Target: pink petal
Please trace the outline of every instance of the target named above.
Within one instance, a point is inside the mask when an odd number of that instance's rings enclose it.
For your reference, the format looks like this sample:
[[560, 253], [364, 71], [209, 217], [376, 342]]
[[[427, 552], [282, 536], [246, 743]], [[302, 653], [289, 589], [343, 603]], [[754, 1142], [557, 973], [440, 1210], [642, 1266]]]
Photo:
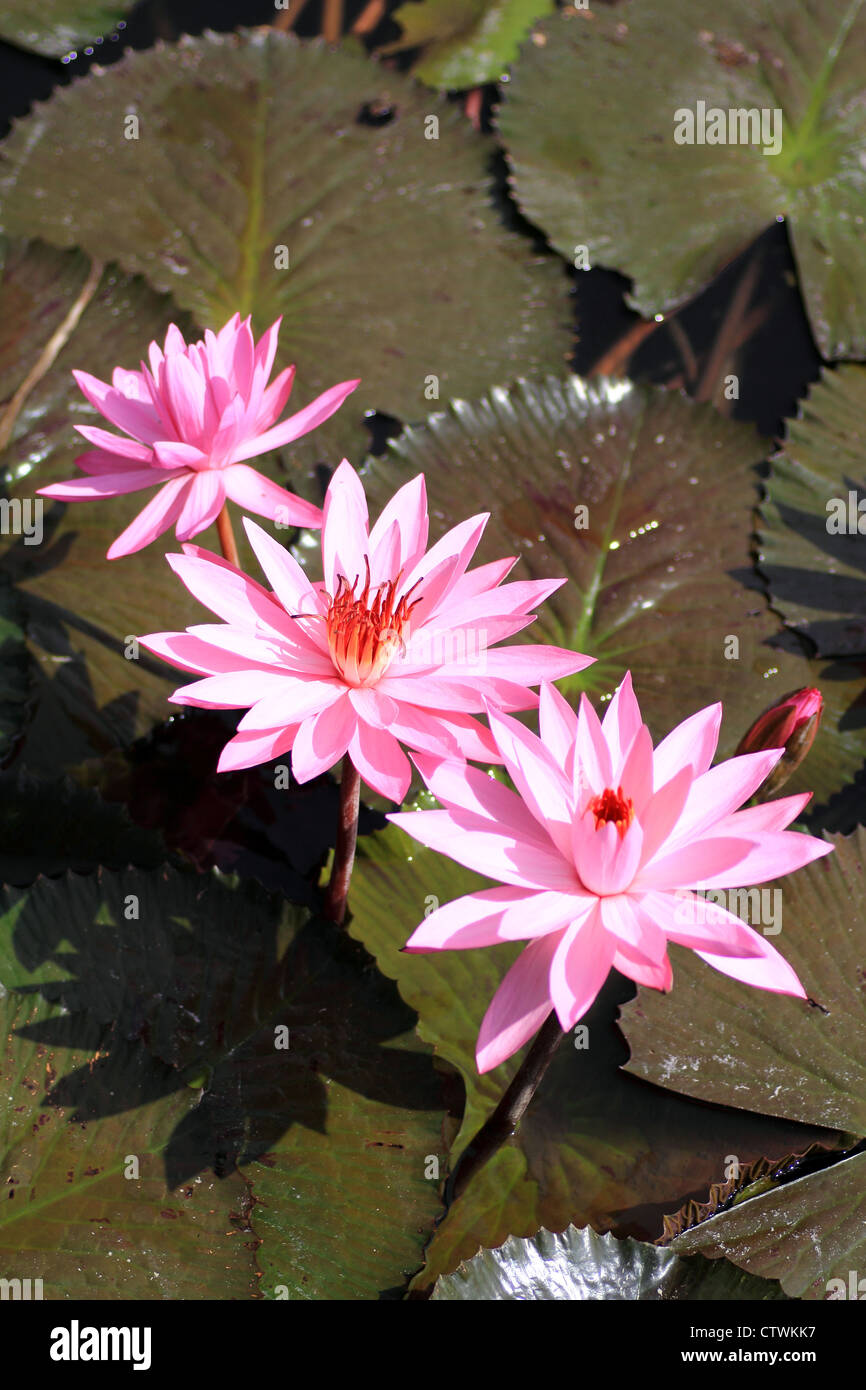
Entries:
[[714, 874], [707, 874], [698, 882], [683, 886], [718, 887], [731, 887], [760, 884], [785, 875], [833, 851], [832, 845], [811, 836], [797, 832], [763, 832], [750, 837], [750, 841], [740, 841], [750, 846], [747, 851], [729, 870], [722, 867]]
[[763, 954], [760, 937], [740, 918], [719, 904], [703, 898], [688, 890], [680, 890], [676, 893], [647, 893], [641, 897], [641, 908], [651, 916], [668, 938], [676, 943], [695, 950], [709, 950], [715, 954], [726, 956], [751, 957]]
[[464, 573], [479, 543], [490, 514], [485, 513], [468, 519], [453, 528], [427, 551], [407, 574], [401, 587], [403, 594], [413, 589], [413, 600], [421, 599], [414, 613], [415, 623], [426, 621], [436, 606], [440, 604]]
[[248, 670], [250, 664], [248, 660], [187, 632], [166, 632], [149, 634], [138, 639], [145, 648], [173, 665], [203, 674], [214, 675], [236, 670], [241, 666]]
[[243, 525], [252, 548], [278, 600], [290, 615], [320, 612], [322, 605], [305, 572], [289, 552], [254, 522], [244, 517]]
[[666, 783], [655, 792], [641, 814], [641, 821], [644, 835], [642, 857], [644, 863], [649, 862], [667, 841], [678, 821], [686, 802], [693, 780], [694, 773], [691, 764], [686, 764]]
[[181, 468], [199, 471], [207, 467], [209, 460], [208, 454], [194, 445], [180, 441], [171, 441], [159, 440], [154, 443], [153, 450], [156, 463], [165, 468]]
[[[425, 550], [428, 538], [428, 519], [426, 489], [424, 475], [419, 474], [399, 489], [385, 506], [369, 534], [369, 549], [373, 582], [396, 577], [400, 570], [413, 566]], [[381, 553], [382, 546], [395, 524], [399, 541], [394, 568], [388, 569]]]
[[648, 963], [629, 952], [621, 941], [615, 950], [612, 963], [613, 967], [639, 985], [658, 989], [664, 992], [670, 991], [673, 981], [673, 973], [669, 958], [665, 956], [663, 960], [657, 964]]
[[760, 786], [783, 754], [783, 748], [744, 755], [722, 762], [694, 780], [683, 811], [671, 836], [671, 848], [694, 838], [699, 838], [742, 805]]
[[442, 621], [451, 624], [503, 614], [515, 616], [527, 616], [540, 606], [550, 594], [563, 586], [567, 580], [561, 579], [545, 581], [519, 581], [501, 585], [495, 589], [476, 592], [476, 586], [471, 582], [475, 571], [460, 578], [441, 606], [439, 615]]
[[631, 886], [634, 892], [641, 892], [651, 889], [671, 889], [693, 887], [724, 886], [754, 882], [743, 866], [748, 862], [749, 856], [757, 847], [754, 839], [744, 837], [712, 836], [690, 843], [670, 853], [661, 853], [640, 868]]
[[448, 601], [462, 602], [496, 589], [517, 562], [517, 557], [505, 557], [505, 558], [478, 566], [464, 574]]
[[778, 799], [739, 810], [727, 817], [715, 827], [716, 833], [742, 834], [750, 836], [759, 831], [780, 831], [786, 829], [799, 815], [811, 799], [812, 793], [807, 792]]
[[190, 625], [186, 630], [188, 635], [224, 652], [233, 659], [236, 667], [242, 666], [291, 672], [292, 668], [288, 664], [295, 656], [287, 640], [272, 633], [257, 633], [225, 624], [203, 623]]
[[694, 714], [677, 726], [661, 742], [656, 748], [654, 754], [655, 786], [660, 786], [667, 782], [685, 765], [691, 765], [696, 776], [702, 775], [709, 768], [716, 751], [722, 715], [722, 704], [714, 704]]
[[440, 757], [469, 759], [489, 763], [502, 762], [491, 732], [469, 714], [445, 714], [414, 707], [408, 703], [401, 703], [399, 715], [390, 727], [391, 731], [403, 744], [414, 750], [429, 752]]
[[169, 554], [166, 558], [181, 580], [193, 595], [213, 612], [230, 624], [254, 629], [262, 624], [281, 634], [285, 632], [291, 636], [294, 625], [271, 595], [260, 585], [218, 557], [199, 549], [197, 554]]
[[567, 929], [560, 938], [551, 965], [549, 982], [551, 995], [561, 1027], [566, 1031], [572, 1028], [591, 1007], [611, 968], [615, 947], [614, 942], [603, 928], [600, 908], [597, 902], [589, 907], [584, 916]]
[[188, 540], [212, 524], [216, 519], [223, 506], [225, 495], [220, 473], [217, 469], [196, 473], [187, 492], [185, 503], [177, 523], [176, 534], [180, 541]]
[[239, 723], [239, 731], [259, 731], [292, 724], [299, 724], [341, 700], [345, 693], [345, 686], [337, 680], [318, 680], [281, 674], [279, 686], [264, 687], [248, 702], [252, 707]]
[[364, 781], [381, 795], [400, 805], [404, 799], [411, 781], [411, 767], [397, 740], [385, 729], [373, 727], [360, 718], [348, 748], [348, 754]]
[[520, 955], [505, 975], [486, 1012], [479, 1033], [476, 1051], [476, 1064], [480, 1074], [490, 1071], [518, 1051], [539, 1029], [552, 1009], [549, 986], [550, 969], [560, 935], [552, 932], [531, 943]]
[[535, 840], [525, 841], [507, 833], [498, 833], [483, 817], [460, 811], [422, 811], [399, 814], [391, 818], [421, 843], [482, 874], [516, 886], [546, 889], [578, 894], [581, 890], [572, 866], [553, 850], [543, 850]]
[[248, 398], [251, 389], [255, 359], [254, 339], [248, 318], [240, 324], [234, 340], [232, 352], [232, 377], [238, 390], [244, 398]]
[[340, 577], [346, 579], [350, 587], [357, 579], [363, 584], [367, 551], [368, 516], [366, 499], [361, 481], [352, 466], [344, 459], [333, 475], [326, 494], [322, 532], [322, 556], [325, 587], [332, 597], [336, 594]]
[[357, 717], [347, 696], [345, 696], [316, 715], [306, 719], [299, 727], [292, 752], [292, 767], [296, 779], [303, 783], [326, 771], [344, 756], [357, 726]]
[[322, 524], [322, 514], [319, 508], [283, 488], [249, 466], [237, 463], [222, 470], [222, 475], [227, 495], [240, 506], [287, 525], [318, 529]]
[[200, 443], [203, 431], [205, 390], [204, 380], [195, 369], [185, 353], [174, 353], [166, 357], [163, 367], [163, 398], [167, 401], [180, 439], [190, 443]]
[[461, 761], [443, 760], [424, 753], [414, 753], [413, 759], [429, 789], [446, 809], [461, 809], [483, 818], [491, 824], [524, 840], [537, 842], [539, 847], [549, 852], [554, 848], [544, 827], [540, 826], [518, 795], [491, 776]]
[[615, 940], [617, 950], [621, 946], [625, 948], [633, 959], [643, 960], [647, 965], [658, 965], [666, 956], [667, 942], [665, 934], [651, 912], [637, 899], [624, 894], [600, 898], [601, 917], [604, 928]]
[[263, 392], [255, 424], [255, 433], [266, 430], [276, 421], [283, 410], [290, 396], [293, 387], [296, 369], [293, 364], [282, 371]]
[[468, 895], [437, 909], [417, 928], [404, 949], [411, 952], [428, 950], [455, 949], [491, 945], [510, 940], [530, 939], [563, 929], [587, 908], [587, 900], [553, 892], [540, 892], [509, 886], [503, 886]]
[[91, 374], [75, 369], [72, 374], [86, 398], [111, 424], [145, 443], [153, 443], [161, 434], [161, 426], [153, 406], [124, 396], [119, 390], [100, 381]]
[[489, 677], [504, 677], [511, 681], [529, 685], [537, 685], [542, 681], [554, 681], [584, 669], [593, 663], [596, 659], [562, 648], [541, 644], [526, 645], [486, 651], [483, 663], [483, 673]]
[[490, 708], [488, 712], [490, 727], [517, 790], [533, 817], [551, 838], [565, 859], [571, 859], [571, 828], [573, 817], [571, 789], [563, 773], [538, 739], [517, 721]]
[[185, 353], [187, 349], [186, 343], [182, 333], [175, 324], [171, 324], [167, 331], [165, 341], [165, 355], [180, 353]]
[[793, 995], [804, 999], [808, 997], [795, 971], [778, 951], [763, 937], [756, 934], [756, 939], [762, 950], [762, 957], [743, 958], [698, 951], [698, 955], [716, 970], [748, 985], [777, 993]]
[[588, 892], [604, 895], [623, 893], [632, 883], [640, 861], [643, 842], [643, 832], [639, 821], [633, 820], [622, 837], [614, 822], [605, 823], [596, 828], [594, 815], [588, 810], [583, 816], [575, 819], [572, 824], [573, 858], [581, 880]]
[[189, 475], [185, 474], [171, 479], [161, 486], [155, 496], [112, 544], [107, 553], [108, 560], [132, 553], [144, 547], [173, 525], [181, 513], [190, 483]]
[[[93, 449], [76, 456], [75, 463], [77, 467], [91, 476], [126, 473], [141, 471], [141, 463], [98, 449]], [[166, 470], [153, 471], [153, 484], [157, 485], [166, 479]]]
[[575, 745], [575, 777], [580, 784], [574, 788], [581, 798], [580, 805], [588, 796], [599, 795], [606, 789], [612, 787], [612, 766], [610, 753], [597, 715], [586, 695], [582, 693], [578, 711], [577, 735]]
[[415, 930], [404, 949], [410, 953], [449, 949], [459, 949], [490, 946], [501, 942], [500, 924], [506, 909], [515, 902], [534, 902], [538, 895], [531, 891], [510, 886], [502, 886], [461, 897], [433, 911]]
[[349, 697], [360, 719], [375, 728], [386, 729], [399, 717], [399, 707], [396, 701], [374, 688], [362, 688], [354, 687], [349, 689]]
[[271, 761], [292, 749], [297, 730], [293, 727], [289, 729], [280, 729], [257, 733], [240, 733], [233, 737], [224, 747], [217, 764], [217, 772], [224, 772], [240, 770]]
[[645, 725], [641, 725], [634, 736], [630, 747], [618, 770], [614, 757], [613, 780], [617, 786], [621, 785], [625, 796], [632, 801], [635, 814], [639, 819], [643, 818], [645, 811], [653, 796], [653, 749], [651, 737], [648, 729]]
[[539, 727], [542, 744], [548, 749], [559, 766], [569, 775], [572, 766], [577, 729], [577, 716], [569, 703], [554, 686], [545, 681], [540, 686]]
[[614, 781], [619, 782], [622, 765], [636, 735], [643, 722], [637, 701], [633, 691], [631, 673], [627, 672], [609, 704], [604, 716], [601, 726], [610, 751]]
[[[270, 691], [278, 695], [283, 689], [287, 679], [281, 674], [246, 669], [230, 671], [206, 677], [199, 681], [177, 689], [169, 698], [175, 703], [211, 708], [242, 708], [263, 700]], [[277, 726], [260, 724], [258, 729]], [[284, 723], [292, 722], [287, 719]]]
[[282, 320], [281, 314], [262, 335], [255, 348], [254, 359], [256, 367], [261, 369], [264, 381], [268, 380], [272, 370], [277, 350], [279, 331]]
[[151, 448], [132, 439], [118, 436], [98, 427], [82, 425], [76, 425], [75, 428], [87, 441], [104, 450], [109, 454], [139, 462], [149, 462], [152, 458]]
[[89, 500], [140, 491], [162, 482], [161, 475], [150, 468], [91, 475], [74, 478], [66, 482], [52, 484], [36, 490], [38, 495], [51, 497], [66, 501]]
[[[447, 713], [461, 711], [468, 713], [479, 713], [484, 707], [483, 681], [474, 685], [440, 678], [439, 673], [404, 676], [390, 673], [400, 671], [402, 667], [398, 656], [393, 662], [387, 673], [379, 682], [377, 688], [394, 700], [412, 703]], [[529, 694], [523, 686], [518, 688], [525, 694]]]
[[330, 388], [301, 410], [264, 433], [242, 442], [232, 455], [232, 462], [237, 463], [281, 447], [307, 433], [332, 416], [347, 397], [360, 383], [360, 378], [340, 383]]

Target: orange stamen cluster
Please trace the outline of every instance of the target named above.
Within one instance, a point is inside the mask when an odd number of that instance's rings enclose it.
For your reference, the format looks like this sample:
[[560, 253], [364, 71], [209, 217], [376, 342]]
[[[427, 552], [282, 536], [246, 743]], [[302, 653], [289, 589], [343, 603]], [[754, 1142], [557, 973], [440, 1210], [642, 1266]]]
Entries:
[[420, 599], [408, 602], [410, 591], [395, 604], [395, 595], [402, 575], [378, 585], [371, 601], [369, 560], [365, 556], [366, 578], [361, 594], [354, 593], [361, 576], [350, 585], [343, 575], [339, 577], [336, 593], [331, 600], [326, 622], [330, 653], [336, 667], [348, 684], [358, 687], [374, 685], [385, 672], [397, 651], [405, 651], [403, 635], [412, 610]]
[[621, 786], [618, 786], [615, 792], [612, 788], [606, 788], [602, 793], [591, 800], [588, 809], [595, 817], [597, 831], [604, 823], [615, 823], [620, 839], [624, 836], [634, 817], [633, 800], [624, 796]]

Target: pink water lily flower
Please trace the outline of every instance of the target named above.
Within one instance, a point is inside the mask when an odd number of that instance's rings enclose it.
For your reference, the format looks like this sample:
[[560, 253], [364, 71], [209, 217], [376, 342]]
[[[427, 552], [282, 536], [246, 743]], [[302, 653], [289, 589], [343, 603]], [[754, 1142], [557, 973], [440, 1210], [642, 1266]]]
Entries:
[[289, 525], [320, 527], [322, 511], [251, 468], [245, 461], [296, 440], [329, 418], [360, 382], [351, 379], [332, 387], [299, 411], [277, 424], [291, 391], [296, 368], [288, 367], [267, 386], [277, 347], [279, 318], [255, 344], [250, 321], [235, 314], [217, 334], [207, 329], [204, 340], [188, 345], [176, 325], [169, 326], [163, 350], [153, 341], [149, 349], [150, 368], [142, 362], [140, 371], [115, 368], [111, 386], [82, 370], [72, 373], [87, 399], [123, 436], [95, 426], [79, 425], [75, 427], [94, 448], [75, 460], [86, 476], [38, 489], [41, 495], [72, 502], [141, 491], [161, 484], [158, 492], [109, 548], [109, 560], [140, 550], [173, 525], [181, 542], [211, 526], [228, 498], [249, 511]]
[[478, 1071], [485, 1072], [508, 1058], [533, 1036], [553, 1008], [563, 1029], [568, 1030], [588, 1011], [612, 966], [638, 983], [668, 990], [673, 980], [667, 949], [670, 941], [692, 948], [715, 969], [760, 989], [806, 997], [795, 972], [767, 940], [719, 902], [710, 903], [693, 890], [731, 888], [762, 883], [800, 867], [832, 850], [823, 840], [786, 830], [810, 798], [807, 793], [741, 809], [783, 754], [781, 748], [736, 757], [711, 768], [721, 721], [721, 705], [710, 706], [680, 724], [654, 749], [627, 674], [601, 721], [584, 695], [577, 714], [553, 687], [541, 687], [539, 739], [513, 719], [490, 710], [490, 727], [517, 793], [481, 771], [455, 762], [415, 757], [428, 786], [445, 809], [391, 815], [413, 838], [504, 885], [459, 898], [433, 912], [410, 937], [408, 951], [479, 947], [526, 938], [530, 943], [505, 976], [483, 1020], [477, 1046]]
[[245, 520], [246, 532], [273, 592], [196, 546], [168, 559], [191, 592], [225, 622], [143, 637], [143, 644], [173, 664], [204, 674], [205, 679], [178, 689], [171, 698], [178, 703], [220, 708], [250, 707], [220, 757], [219, 770], [238, 769], [269, 761], [291, 749], [293, 775], [303, 783], [334, 766], [347, 754], [365, 782], [392, 801], [404, 800], [412, 769], [400, 745], [442, 756], [495, 760], [499, 757], [489, 730], [474, 717], [488, 703], [510, 711], [537, 707], [538, 697], [527, 687], [581, 670], [593, 659], [549, 645], [527, 645], [490, 649], [534, 621], [533, 609], [564, 583], [563, 579], [501, 583], [517, 560], [509, 557], [468, 570], [488, 518], [486, 513], [462, 522], [427, 550], [428, 518], [424, 476], [419, 475], [396, 492], [370, 531], [364, 488], [355, 470], [344, 460], [333, 476], [325, 499], [322, 544], [323, 581], [313, 583], [287, 550], [254, 523]]

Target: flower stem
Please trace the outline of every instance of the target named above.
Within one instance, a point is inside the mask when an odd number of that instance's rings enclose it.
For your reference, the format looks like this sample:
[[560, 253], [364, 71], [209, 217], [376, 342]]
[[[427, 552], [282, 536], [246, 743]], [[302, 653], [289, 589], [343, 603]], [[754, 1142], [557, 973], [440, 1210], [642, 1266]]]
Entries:
[[221, 548], [224, 558], [231, 564], [240, 569], [240, 562], [233, 529], [228, 509], [228, 503], [225, 502], [217, 518], [217, 525]]
[[350, 879], [354, 861], [357, 838], [360, 796], [360, 775], [348, 755], [344, 759], [340, 791], [340, 806], [338, 830], [334, 859], [324, 907], [325, 915], [338, 925], [342, 925], [345, 916]]
[[538, 1033], [524, 1060], [494, 1111], [463, 1152], [447, 1184], [445, 1195], [446, 1208], [464, 1192], [471, 1180], [493, 1155], [514, 1133], [565, 1034], [561, 1028], [555, 1011], [551, 1011]]

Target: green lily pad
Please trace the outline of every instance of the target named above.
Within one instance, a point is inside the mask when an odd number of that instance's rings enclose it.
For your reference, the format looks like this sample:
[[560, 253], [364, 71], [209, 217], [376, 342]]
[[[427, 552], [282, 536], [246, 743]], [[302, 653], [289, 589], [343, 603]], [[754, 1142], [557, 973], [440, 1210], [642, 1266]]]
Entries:
[[[560, 1231], [571, 1222], [652, 1239], [661, 1233], [662, 1214], [680, 1205], [685, 1194], [702, 1192], [725, 1171], [727, 1156], [733, 1153], [748, 1161], [765, 1153], [784, 1156], [826, 1136], [826, 1132], [687, 1103], [670, 1105], [672, 1095], [638, 1082], [620, 1069], [627, 1052], [614, 1026], [615, 1007], [629, 995], [632, 985], [613, 974], [584, 1022], [589, 1032], [564, 1039], [515, 1136], [477, 1173], [437, 1227], [416, 1287], [426, 1287], [483, 1247], [497, 1247], [509, 1236], [532, 1236], [541, 1226]], [[363, 839], [349, 892], [350, 931], [372, 954], [383, 974], [396, 981], [403, 999], [418, 1012], [418, 1035], [433, 1047], [442, 1064], [458, 1072], [467, 1091], [463, 1123], [451, 1149], [451, 1166], [497, 1103], [519, 1064], [520, 1056], [479, 1077], [475, 1066], [475, 1046], [480, 1023], [492, 996], [520, 947], [407, 954], [401, 949], [427, 911], [484, 885], [484, 881], [450, 860], [420, 846], [395, 826]]]
[[[561, 12], [538, 26], [547, 43], [526, 45], [513, 73], [498, 121], [519, 206], [572, 264], [577, 244], [587, 247], [589, 264], [615, 268], [635, 281], [631, 301], [645, 317], [668, 311], [695, 294], [774, 219], [787, 219], [805, 305], [815, 337], [824, 357], [866, 357], [866, 332], [859, 306], [866, 289], [861, 151], [866, 134], [866, 111], [860, 98], [866, 78], [866, 11], [859, 0], [829, 0], [817, 10], [802, 0], [733, 0], [721, 10], [709, 0], [633, 0], [627, 4]], [[723, 134], [724, 143], [700, 143], [711, 110], [724, 114], [708, 128], [710, 140]]]
[[[0, 931], [11, 943], [0, 977], [7, 990], [30, 988], [66, 1010], [28, 1031], [44, 1048], [99, 1037], [99, 1054], [55, 1082], [56, 1102], [88, 1124], [140, 1105], [146, 1096], [197, 1098], [177, 1109], [175, 1126], [162, 1133], [160, 1155], [171, 1191], [184, 1189], [210, 1170], [221, 1178], [242, 1171], [252, 1199], [252, 1233], [263, 1294], [279, 1298], [374, 1297], [404, 1285], [421, 1263], [423, 1247], [440, 1207], [437, 1166], [443, 1161], [441, 1081], [412, 1034], [413, 1015], [356, 944], [328, 924], [251, 884], [210, 875], [131, 871], [40, 881], [24, 892], [7, 889], [0, 900]], [[144, 1054], [138, 1093], [117, 1077], [131, 1048]]]
[[822, 655], [866, 654], [866, 564], [863, 537], [866, 533], [866, 503], [858, 513], [858, 505], [866, 493], [864, 454], [866, 450], [866, 368], [844, 364], [814, 385], [796, 420], [789, 423], [784, 450], [773, 459], [760, 530], [759, 563], [768, 580], [772, 603], [789, 624], [809, 637]]
[[365, 483], [373, 515], [399, 485], [421, 470], [426, 476], [434, 536], [475, 512], [491, 511], [478, 562], [513, 554], [520, 558], [511, 578], [567, 578], [568, 582], [541, 606], [537, 620], [518, 640], [550, 642], [594, 655], [596, 663], [560, 686], [573, 699], [583, 689], [602, 702], [609, 699], [629, 668], [642, 711], [656, 741], [692, 712], [721, 699], [725, 710], [719, 755], [730, 755], [745, 732], [768, 705], [799, 687], [818, 686], [825, 696], [825, 718], [808, 757], [785, 790], [813, 789], [817, 805], [828, 800], [862, 766], [866, 752], [866, 682], [861, 667], [829, 670], [776, 642], [781, 626], [756, 588], [750, 545], [757, 494], [754, 467], [764, 448], [754, 431], [678, 394], [612, 381], [588, 383], [573, 377], [496, 390], [477, 402], [458, 401], [390, 443], [388, 454], [367, 464]]
[[[128, 271], [142, 273], [205, 327], [218, 327], [235, 311], [251, 312], [258, 333], [283, 314], [279, 364], [298, 363], [292, 400], [302, 404], [339, 380], [360, 377], [363, 383], [335, 416], [292, 453], [306, 462], [359, 455], [368, 443], [363, 414], [374, 410], [403, 419], [417, 419], [437, 395], [482, 391], [489, 381], [560, 365], [570, 346], [569, 282], [555, 258], [535, 254], [517, 234], [504, 229], [492, 202], [488, 144], [453, 107], [406, 78], [378, 67], [358, 52], [253, 29], [239, 35], [205, 37], [124, 57], [109, 69], [61, 90], [17, 125], [3, 147], [0, 182], [5, 228], [115, 260]], [[387, 125], [365, 119], [371, 109], [392, 113]]]
[[0, 39], [51, 58], [63, 57], [77, 47], [102, 41], [130, 9], [129, 4], [107, 3], [103, 0], [74, 0], [73, 5], [66, 0], [44, 0], [36, 7], [24, 0], [5, 0], [0, 18]]
[[681, 1259], [670, 1251], [631, 1239], [619, 1240], [609, 1234], [599, 1235], [590, 1228], [569, 1227], [559, 1235], [543, 1229], [532, 1239], [509, 1238], [499, 1249], [481, 1251], [452, 1274], [439, 1278], [432, 1294], [433, 1300], [478, 1301], [690, 1300], [785, 1300], [778, 1283], [748, 1275], [722, 1259], [714, 1262], [699, 1257]]
[[808, 1123], [832, 1126], [856, 1135], [866, 1135], [866, 832], [860, 827], [850, 838], [832, 837], [836, 852], [761, 890], [728, 906], [758, 925], [768, 926], [775, 904], [778, 933], [773, 942], [794, 967], [813, 1003], [743, 987], [703, 963], [694, 953], [673, 947], [674, 988], [666, 998], [641, 988], [635, 1001], [624, 1008], [621, 1025], [631, 1048], [630, 1072], [696, 1098]]
[[383, 46], [380, 52], [389, 53], [421, 46], [422, 52], [413, 69], [416, 75], [431, 86], [443, 89], [460, 89], [498, 80], [513, 61], [533, 22], [554, 9], [553, 0], [468, 0], [411, 0], [394, 11], [392, 17], [403, 28], [400, 38]]
[[[34, 993], [33, 974], [12, 957], [6, 897], [0, 921], [0, 1062], [4, 1114], [0, 1132], [0, 1182], [5, 1197], [0, 1208], [0, 1259], [6, 1279], [41, 1280], [44, 1299], [241, 1299], [260, 1296], [249, 1222], [251, 1203], [247, 1184], [237, 1172], [220, 1181], [210, 1173], [171, 1191], [165, 1181], [162, 1151], [171, 1134], [195, 1110], [196, 1098], [188, 1088], [166, 1086], [167, 1067], [156, 1068], [141, 1045], [117, 1044], [107, 1031]], [[74, 1066], [89, 1077], [89, 1109], [83, 1114], [74, 1097], [64, 1098], [62, 1071]], [[13, 975], [23, 988], [10, 987]]]
[[714, 1260], [723, 1257], [754, 1275], [778, 1280], [788, 1297], [810, 1300], [862, 1299], [866, 1294], [866, 1280], [860, 1280], [866, 1257], [866, 1154], [860, 1153], [831, 1166], [737, 1203], [675, 1236], [669, 1247], [675, 1254], [685, 1256], [699, 1252]]

